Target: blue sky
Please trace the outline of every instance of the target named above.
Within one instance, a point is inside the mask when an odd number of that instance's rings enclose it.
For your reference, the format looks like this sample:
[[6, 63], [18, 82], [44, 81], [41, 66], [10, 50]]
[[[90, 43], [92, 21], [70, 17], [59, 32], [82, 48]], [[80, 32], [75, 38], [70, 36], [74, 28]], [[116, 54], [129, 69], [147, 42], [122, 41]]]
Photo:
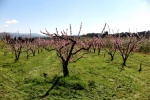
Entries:
[[100, 33], [105, 23], [108, 23], [111, 29], [115, 30], [116, 32], [119, 28], [119, 32], [122, 32], [129, 31], [129, 28], [131, 32], [140, 31], [145, 31], [150, 30], [150, 0], [0, 0], [0, 32], [15, 32], [19, 31], [21, 33], [29, 33], [29, 29], [31, 29], [33, 33], [40, 33], [40, 30], [45, 31], [45, 27], [51, 33], [55, 33], [55, 28], [57, 27], [59, 31], [65, 30], [68, 28], [71, 23], [72, 27], [73, 34], [77, 34], [79, 30], [80, 24], [82, 21], [82, 29], [81, 33], [83, 34], [91, 32], [98, 32]]

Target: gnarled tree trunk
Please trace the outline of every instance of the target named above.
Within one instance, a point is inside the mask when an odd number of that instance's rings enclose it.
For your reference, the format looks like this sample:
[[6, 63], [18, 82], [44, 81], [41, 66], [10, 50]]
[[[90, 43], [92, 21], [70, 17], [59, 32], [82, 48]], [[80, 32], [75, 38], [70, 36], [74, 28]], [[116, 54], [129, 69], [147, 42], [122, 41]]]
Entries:
[[67, 62], [64, 62], [63, 65], [63, 71], [64, 77], [70, 76], [69, 75], [68, 65]]

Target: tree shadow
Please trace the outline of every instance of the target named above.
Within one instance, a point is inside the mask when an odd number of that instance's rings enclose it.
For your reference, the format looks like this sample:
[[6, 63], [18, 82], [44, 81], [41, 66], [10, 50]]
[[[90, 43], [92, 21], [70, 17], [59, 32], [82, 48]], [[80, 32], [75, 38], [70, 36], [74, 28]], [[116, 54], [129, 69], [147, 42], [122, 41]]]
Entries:
[[121, 72], [125, 69], [123, 68], [126, 67], [126, 65], [122, 65], [120, 69], [120, 73]]
[[40, 96], [37, 97], [42, 98], [43, 98], [49, 95], [50, 93], [58, 83], [61, 77], [59, 77], [56, 75], [52, 80], [53, 85], [46, 91], [44, 95]]
[[15, 63], [13, 62], [9, 63], [4, 63], [0, 66], [5, 67], [12, 67], [14, 65], [11, 65]]

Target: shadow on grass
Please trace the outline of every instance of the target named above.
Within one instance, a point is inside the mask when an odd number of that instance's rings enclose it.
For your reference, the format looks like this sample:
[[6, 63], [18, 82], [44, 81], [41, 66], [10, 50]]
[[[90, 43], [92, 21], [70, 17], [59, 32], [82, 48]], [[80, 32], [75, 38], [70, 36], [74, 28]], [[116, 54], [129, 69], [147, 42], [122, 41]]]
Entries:
[[50, 93], [58, 83], [61, 77], [59, 77], [56, 75], [53, 79], [52, 81], [53, 85], [48, 89], [44, 95], [40, 96], [39, 97], [39, 98], [43, 98], [49, 95]]
[[10, 63], [4, 63], [0, 66], [5, 67], [12, 67], [14, 63], [14, 62]]
[[[50, 93], [54, 93], [51, 91], [56, 89], [56, 88], [61, 90], [62, 91], [64, 92], [62, 93], [67, 93], [67, 91], [65, 91], [66, 89], [70, 91], [76, 90], [74, 91], [79, 90], [86, 90], [86, 84], [84, 82], [80, 81], [79, 82], [79, 78], [75, 76], [71, 76], [63, 78], [65, 77], [56, 75], [52, 80], [52, 81], [48, 83], [51, 83], [53, 85], [42, 95], [29, 98], [32, 99], [40, 99], [40, 100], [45, 98], [50, 95], [52, 94]], [[63, 90], [59, 89], [61, 88], [65, 88]], [[93, 85], [93, 83], [90, 83], [90, 85]], [[60, 94], [61, 96], [61, 93]]]

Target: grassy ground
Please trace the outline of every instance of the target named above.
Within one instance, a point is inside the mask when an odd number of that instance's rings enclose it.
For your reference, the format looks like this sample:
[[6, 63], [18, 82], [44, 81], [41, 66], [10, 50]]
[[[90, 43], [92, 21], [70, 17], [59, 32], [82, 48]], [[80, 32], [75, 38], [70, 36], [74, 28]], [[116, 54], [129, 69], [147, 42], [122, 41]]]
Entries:
[[[3, 50], [0, 50], [0, 100], [41, 100], [41, 99], [46, 100], [68, 100], [72, 99], [73, 100], [77, 99], [88, 100], [150, 100], [150, 55], [146, 54], [135, 53], [131, 55], [127, 62], [127, 65], [123, 71], [120, 71], [122, 60], [119, 54], [117, 54], [111, 63], [109, 55], [103, 56], [103, 51], [100, 56], [95, 55], [97, 54], [91, 53], [84, 56], [86, 57], [82, 59], [75, 63], [71, 63], [69, 66], [70, 76], [66, 78], [63, 78], [61, 63], [55, 54], [55, 52], [49, 52], [45, 51], [42, 53], [38, 54], [34, 57], [31, 57], [28, 59], [25, 58], [25, 54], [22, 54], [20, 60], [14, 64], [14, 59], [13, 54], [9, 53], [5, 56], [3, 56]], [[139, 66], [142, 61], [142, 71], [138, 72]]]

